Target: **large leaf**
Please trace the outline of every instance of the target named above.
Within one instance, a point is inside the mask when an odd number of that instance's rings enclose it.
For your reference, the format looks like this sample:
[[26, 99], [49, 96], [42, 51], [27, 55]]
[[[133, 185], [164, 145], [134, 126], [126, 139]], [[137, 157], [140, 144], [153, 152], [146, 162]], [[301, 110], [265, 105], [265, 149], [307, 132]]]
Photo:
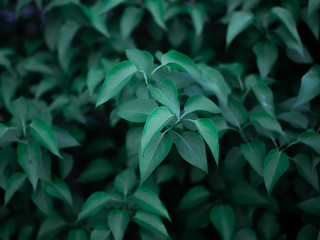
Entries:
[[241, 144], [241, 151], [243, 155], [253, 169], [262, 177], [263, 177], [263, 165], [265, 158], [265, 154], [266, 150], [265, 149], [265, 145], [259, 140], [258, 140], [253, 141], [253, 142], [245, 144]]
[[308, 14], [309, 16], [313, 14], [315, 12], [320, 8], [320, 1], [318, 0], [309, 0], [308, 3]]
[[231, 17], [228, 25], [226, 39], [226, 47], [228, 48], [237, 35], [238, 35], [242, 32], [249, 27], [253, 19], [253, 15], [251, 12], [245, 11], [236, 11], [238, 12], [234, 12]]
[[204, 96], [199, 94], [195, 94], [190, 97], [189, 98], [185, 104], [184, 106], [185, 114], [197, 111], [203, 111], [211, 113], [221, 113], [221, 109], [212, 101], [208, 98]]
[[172, 139], [171, 135], [160, 133], [151, 141], [151, 142], [144, 153], [144, 154], [139, 153], [139, 166], [141, 178], [141, 183], [143, 183], [160, 164], [165, 158], [168, 154], [172, 146]]
[[265, 185], [267, 189], [269, 197], [271, 196], [271, 193], [275, 185], [283, 174], [286, 172], [289, 166], [289, 161], [287, 156], [285, 152], [276, 150], [275, 148], [268, 153], [264, 163], [263, 173]]
[[207, 173], [208, 171], [207, 159], [206, 155], [205, 146], [204, 142], [198, 133], [193, 132], [189, 131], [190, 132], [185, 132], [182, 134], [177, 134], [177, 138], [175, 140], [175, 144], [179, 153], [183, 159]]
[[239, 128], [240, 128], [242, 124], [243, 124], [247, 121], [248, 115], [247, 117], [247, 112], [243, 105], [242, 106], [241, 102], [234, 98], [229, 98], [228, 101], [228, 106], [223, 108], [222, 111], [222, 113], [225, 119], [226, 120], [233, 125]]
[[233, 208], [229, 205], [216, 205], [211, 209], [210, 216], [211, 223], [212, 223], [219, 233], [223, 240], [227, 240], [231, 239], [234, 230], [235, 220], [235, 216]]
[[298, 171], [298, 172], [306, 181], [318, 191], [319, 189], [319, 180], [318, 173], [317, 169], [313, 166], [313, 162], [306, 154], [300, 153], [294, 157], [294, 162]]
[[219, 138], [217, 129], [214, 123], [211, 119], [205, 118], [200, 118], [198, 119], [193, 121], [195, 124], [198, 131], [204, 140], [205, 140], [209, 147], [213, 156], [218, 167], [219, 163]]
[[71, 192], [68, 186], [65, 182], [60, 179], [56, 177], [53, 177], [52, 182], [44, 182], [44, 188], [46, 192], [50, 195], [63, 201], [69, 205], [70, 206], [72, 206], [72, 197]]
[[320, 216], [320, 197], [313, 197], [315, 198], [311, 198], [304, 201], [300, 202], [297, 206], [304, 211], [310, 214], [312, 214]]
[[151, 72], [153, 67], [154, 62], [154, 58], [153, 57], [148, 51], [136, 49], [130, 49], [126, 50], [126, 55], [129, 60], [135, 65], [138, 70], [141, 70], [144, 71], [148, 76]]
[[62, 158], [59, 151], [57, 142], [51, 127], [45, 121], [41, 119], [36, 119], [29, 125], [30, 129], [33, 136], [34, 137], [38, 140], [50, 151], [57, 156], [61, 158]]
[[197, 79], [201, 79], [201, 75], [199, 70], [197, 66], [193, 60], [187, 56], [181, 53], [174, 50], [170, 50], [170, 51], [163, 55], [161, 61], [162, 65], [169, 66], [175, 68], [176, 68], [189, 74], [192, 78]]
[[196, 206], [202, 203], [207, 200], [210, 195], [210, 192], [205, 187], [201, 186], [197, 186], [192, 188], [186, 193], [185, 193], [180, 202], [178, 206], [178, 210], [182, 211], [183, 210], [187, 210]]
[[139, 210], [138, 210], [134, 216], [133, 219], [139, 225], [143, 227], [152, 231], [154, 231], [167, 238], [169, 238], [169, 236], [166, 229], [159, 216], [155, 215], [151, 213], [146, 212]]
[[22, 143], [18, 143], [17, 153], [18, 151], [18, 161], [20, 165], [23, 169], [27, 177], [35, 190], [36, 190], [37, 185], [39, 176], [39, 172], [41, 155], [41, 151], [39, 146], [36, 142], [32, 141], [31, 141], [26, 144]]
[[100, 91], [96, 105], [96, 107], [106, 102], [118, 94], [129, 81], [131, 78], [137, 71], [136, 67], [134, 66], [132, 62], [128, 61], [124, 61], [120, 63], [119, 63], [110, 69], [108, 72], [102, 87]]
[[108, 223], [111, 231], [113, 235], [115, 240], [122, 240], [124, 236], [126, 230], [130, 220], [130, 217], [127, 211], [116, 209], [115, 209], [111, 211], [108, 216]]
[[129, 101], [122, 104], [117, 108], [116, 112], [118, 116], [128, 121], [135, 122], [145, 122], [147, 118], [154, 109], [158, 107], [157, 103], [154, 101], [150, 99], [135, 99], [130, 101]]
[[173, 81], [167, 78], [166, 78], [157, 86], [159, 87], [154, 87], [151, 85], [149, 85], [149, 89], [152, 96], [159, 102], [165, 106], [169, 109], [176, 115], [178, 120], [180, 117], [180, 105], [178, 97], [178, 94], [176, 86]]
[[132, 189], [136, 186], [137, 180], [136, 174], [135, 174], [134, 170], [129, 168], [125, 170], [116, 176], [114, 183], [115, 188], [120, 192], [124, 194], [124, 196], [127, 196], [128, 193], [132, 191]]
[[293, 126], [295, 128], [299, 128], [306, 129], [308, 126], [308, 122], [309, 124], [308, 118], [304, 115], [298, 112], [293, 112], [294, 111], [290, 112], [285, 112], [281, 113], [276, 116], [277, 118], [278, 119], [286, 122]]
[[133, 199], [138, 206], [142, 209], [149, 212], [162, 216], [170, 220], [169, 214], [168, 213], [164, 205], [161, 201], [156, 193], [151, 190], [147, 188], [140, 188], [132, 195]]
[[140, 148], [141, 154], [145, 154], [144, 153], [146, 149], [150, 144], [156, 135], [162, 130], [164, 126], [174, 118], [174, 114], [167, 108], [165, 107], [159, 107], [154, 110], [151, 113], [148, 117], [142, 134], [141, 144]]
[[320, 94], [320, 68], [318, 65], [314, 65], [306, 74], [304, 74], [301, 80], [301, 85], [297, 99], [297, 100], [294, 106], [298, 106], [308, 102]]
[[98, 213], [103, 207], [110, 199], [110, 195], [105, 192], [95, 192], [86, 200], [82, 207], [78, 217], [77, 220], [78, 221], [79, 221], [90, 216], [92, 216]]
[[153, 17], [155, 22], [162, 28], [165, 30], [166, 30], [166, 28], [164, 20], [164, 5], [163, 1], [153, 0], [146, 0], [145, 3], [147, 8], [150, 12]]
[[311, 148], [320, 155], [320, 135], [318, 133], [314, 132], [306, 132], [300, 135], [299, 136], [297, 140], [305, 144]]
[[250, 120], [254, 123], [264, 128], [278, 133], [284, 137], [285, 139], [286, 137], [286, 136], [282, 129], [280, 124], [279, 123], [276, 118], [275, 118], [271, 115], [265, 112], [256, 112], [254, 113], [253, 113]]
[[22, 187], [25, 181], [26, 177], [25, 173], [17, 172], [13, 174], [12, 174], [8, 180], [6, 185], [5, 190], [4, 205], [6, 206], [9, 202], [16, 191]]
[[121, 19], [120, 24], [121, 35], [123, 39], [127, 39], [138, 25], [142, 19], [144, 11], [143, 8], [131, 7], [126, 7], [123, 14], [122, 15]]

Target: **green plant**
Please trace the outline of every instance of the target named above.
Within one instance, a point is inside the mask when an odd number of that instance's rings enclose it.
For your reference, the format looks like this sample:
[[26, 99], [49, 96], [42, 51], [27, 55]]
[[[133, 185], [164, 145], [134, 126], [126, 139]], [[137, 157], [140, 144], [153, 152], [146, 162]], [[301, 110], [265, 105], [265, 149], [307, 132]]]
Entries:
[[2, 0], [0, 6], [1, 47], [0, 56], [0, 239], [178, 239], [319, 239], [320, 196], [319, 191], [320, 131], [319, 118], [320, 72], [318, 50], [320, 1], [301, 1], [294, 0], [272, 1], [246, 0], [214, 1], [96, 0], [41, 1], [21, 0], [14, 2]]

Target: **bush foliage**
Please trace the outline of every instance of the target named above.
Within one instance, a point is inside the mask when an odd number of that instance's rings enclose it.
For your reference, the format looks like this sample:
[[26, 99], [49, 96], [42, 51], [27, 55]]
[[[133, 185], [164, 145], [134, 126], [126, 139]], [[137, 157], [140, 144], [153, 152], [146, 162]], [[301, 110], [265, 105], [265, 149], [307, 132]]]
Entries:
[[168, 239], [222, 239], [226, 240], [273, 239], [320, 239], [320, 224], [319, 165], [320, 159], [320, 109], [319, 0], [289, 0], [273, 1], [251, 0], [126, 0], [1, 0], [0, 5], [0, 209], [0, 239], [116, 239], [141, 239], [145, 240]]

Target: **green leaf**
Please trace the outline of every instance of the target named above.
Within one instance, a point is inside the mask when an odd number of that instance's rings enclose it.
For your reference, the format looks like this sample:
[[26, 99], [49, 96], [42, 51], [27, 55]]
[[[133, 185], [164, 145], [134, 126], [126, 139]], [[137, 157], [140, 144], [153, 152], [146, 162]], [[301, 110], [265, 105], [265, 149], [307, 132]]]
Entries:
[[180, 70], [189, 74], [192, 78], [197, 79], [201, 79], [201, 75], [199, 70], [197, 66], [193, 60], [187, 56], [181, 53], [174, 50], [170, 50], [170, 51], [166, 53], [162, 56], [161, 63], [162, 65], [171, 67], [176, 68]]
[[198, 131], [209, 147], [213, 156], [218, 167], [219, 163], [219, 138], [217, 129], [214, 123], [211, 119], [205, 118], [200, 118], [198, 119], [193, 121], [195, 124]]
[[131, 192], [136, 185], [137, 183], [137, 178], [135, 173], [134, 170], [129, 168], [125, 170], [116, 176], [114, 183], [115, 188], [120, 192], [124, 194], [124, 196], [127, 196], [128, 193]]
[[280, 230], [280, 226], [277, 221], [277, 218], [275, 214], [271, 212], [265, 212], [262, 216], [257, 225], [261, 235], [265, 237], [265, 239], [274, 239], [279, 232]]
[[43, 182], [40, 182], [37, 187], [36, 191], [31, 195], [31, 198], [33, 202], [37, 207], [40, 210], [46, 215], [51, 215], [49, 214], [53, 212], [53, 202], [51, 197], [47, 195], [45, 191], [43, 186]]
[[294, 162], [299, 174], [312, 186], [318, 191], [319, 189], [319, 180], [318, 173], [317, 169], [313, 166], [313, 162], [306, 154], [300, 153], [293, 158]]
[[168, 154], [169, 153], [172, 146], [172, 139], [171, 135], [160, 133], [158, 135], [154, 137], [150, 144], [146, 149], [144, 153], [139, 152], [139, 164], [141, 183], [143, 183], [160, 164], [165, 158]]
[[231, 239], [234, 230], [235, 220], [235, 216], [233, 208], [229, 205], [215, 205], [211, 210], [210, 214], [210, 218], [211, 222], [217, 230], [222, 238], [223, 240], [227, 240]]
[[103, 79], [105, 76], [105, 72], [102, 68], [98, 67], [95, 67], [90, 69], [87, 75], [87, 86], [91, 95], [93, 95], [96, 88]]
[[286, 122], [293, 126], [291, 127], [305, 129], [307, 128], [309, 123], [308, 118], [304, 115], [300, 113], [296, 112], [285, 112], [281, 113], [276, 116], [277, 118], [278, 119]]
[[77, 220], [77, 222], [82, 220], [90, 216], [96, 215], [104, 206], [110, 199], [110, 197], [108, 193], [104, 192], [95, 192], [86, 200], [82, 207], [78, 217]]
[[318, 65], [314, 65], [306, 74], [304, 74], [301, 80], [301, 85], [297, 99], [296, 103], [295, 103], [294, 107], [296, 107], [303, 104], [308, 102], [320, 94], [320, 68]]
[[305, 8], [303, 8], [301, 12], [301, 17], [306, 24], [308, 25], [309, 29], [310, 29], [317, 40], [319, 39], [319, 25], [320, 27], [319, 19], [319, 15], [315, 12], [310, 15], [309, 16], [307, 7]]
[[145, 3], [147, 8], [150, 12], [153, 17], [154, 21], [163, 29], [166, 30], [166, 28], [164, 20], [164, 6], [163, 1], [153, 0], [146, 0]]
[[311, 148], [318, 154], [320, 155], [320, 135], [318, 133], [314, 132], [307, 132], [300, 134], [297, 140], [297, 141], [305, 144]]
[[162, 130], [164, 126], [174, 118], [174, 116], [168, 108], [164, 107], [159, 107], [157, 108], [151, 112], [147, 119], [142, 135], [140, 150], [143, 155], [146, 150], [146, 149], [150, 144], [156, 135]]
[[268, 153], [264, 163], [263, 173], [265, 184], [266, 187], [268, 192], [269, 198], [270, 198], [272, 190], [273, 190], [274, 186], [278, 181], [282, 175], [286, 172], [289, 166], [289, 161], [287, 156], [285, 152], [276, 150], [275, 148]]
[[147, 229], [158, 233], [163, 236], [167, 238], [169, 238], [169, 236], [166, 229], [159, 216], [155, 215], [151, 213], [146, 212], [139, 210], [138, 210], [134, 216], [133, 219], [137, 224]]
[[15, 117], [23, 124], [27, 121], [28, 114], [29, 110], [29, 104], [28, 100], [23, 97], [19, 97], [19, 98], [15, 100], [10, 104], [9, 109], [10, 113]]
[[116, 209], [115, 209], [111, 211], [108, 216], [108, 223], [111, 231], [113, 235], [115, 240], [122, 240], [124, 236], [126, 230], [130, 220], [130, 217], [127, 211]]
[[107, 228], [103, 226], [101, 226], [96, 228], [91, 232], [90, 239], [91, 240], [106, 240], [110, 238], [108, 238], [110, 235], [110, 230]]
[[199, 64], [198, 66], [201, 72], [202, 77], [200, 81], [198, 81], [202, 86], [211, 91], [216, 95], [219, 101], [222, 105], [223, 106], [227, 106], [228, 100], [227, 85], [222, 74], [217, 70], [216, 69], [204, 64]]
[[227, 30], [226, 41], [226, 48], [229, 48], [230, 45], [235, 38], [235, 37], [248, 28], [253, 20], [253, 15], [251, 12], [245, 11], [237, 11], [233, 13], [230, 19]]
[[175, 140], [175, 144], [179, 153], [184, 160], [197, 167], [207, 173], [208, 171], [207, 159], [206, 154], [205, 146], [204, 142], [198, 133], [193, 132], [189, 131], [190, 132], [185, 132], [182, 134], [177, 134], [177, 138]]
[[299, 45], [302, 45], [302, 43], [299, 35], [297, 29], [295, 21], [290, 11], [282, 7], [273, 7], [270, 13], [280, 21], [281, 21]]
[[41, 151], [37, 143], [33, 141], [31, 141], [26, 144], [22, 143], [19, 143], [18, 146], [17, 150], [18, 156], [18, 161], [20, 165], [23, 169], [27, 177], [32, 185], [34, 190], [36, 190], [37, 185], [39, 176], [39, 172], [41, 155]]
[[63, 159], [58, 158], [60, 174], [62, 179], [65, 179], [69, 174], [73, 167], [74, 161], [72, 155], [63, 153], [65, 154], [62, 154]]
[[58, 148], [61, 149], [73, 147], [80, 146], [80, 143], [72, 136], [66, 131], [63, 129], [54, 126], [52, 127], [53, 133], [57, 142]]
[[78, 179], [79, 182], [93, 182], [98, 181], [104, 179], [110, 175], [113, 171], [114, 169], [113, 165], [106, 160], [104, 159], [99, 158], [90, 162], [82, 172]]
[[9, 130], [9, 128], [5, 125], [1, 123], [0, 124], [0, 140]]
[[248, 205], [259, 205], [268, 204], [268, 201], [265, 196], [260, 193], [255, 187], [248, 183], [246, 182], [242, 181], [234, 184], [231, 191], [232, 198], [236, 203]]
[[203, 30], [205, 21], [205, 9], [204, 5], [200, 4], [196, 4], [195, 6], [189, 6], [188, 11], [191, 17], [195, 30], [197, 37], [198, 35], [199, 37]]
[[86, 231], [82, 229], [73, 229], [69, 231], [67, 236], [67, 240], [85, 240], [89, 239], [87, 237]]
[[194, 95], [192, 95], [187, 101], [184, 106], [185, 113], [184, 114], [193, 112], [198, 111], [205, 111], [211, 113], [221, 113], [221, 109], [212, 101], [208, 98], [202, 95], [198, 94]]
[[320, 1], [318, 0], [309, 0], [308, 3], [308, 14], [309, 16], [313, 14], [315, 12], [320, 8]]
[[16, 6], [16, 17], [18, 18], [21, 13], [27, 5], [28, 5], [33, 1], [31, 0], [18, 0]]
[[143, 8], [131, 7], [126, 7], [120, 21], [120, 27], [121, 35], [123, 39], [127, 39], [138, 25], [142, 19], [144, 11]]
[[257, 139], [257, 140], [254, 141], [250, 143], [245, 144], [241, 144], [241, 151], [243, 155], [253, 169], [262, 177], [263, 177], [263, 165], [265, 158], [266, 151], [264, 143]]
[[185, 193], [180, 202], [177, 209], [181, 211], [190, 209], [201, 204], [207, 200], [209, 198], [210, 194], [210, 193], [207, 188], [206, 188], [202, 186], [197, 186], [192, 188], [186, 193]]
[[143, 71], [147, 74], [149, 75], [151, 73], [153, 66], [154, 62], [154, 58], [153, 57], [148, 51], [136, 49], [129, 49], [127, 50], [126, 51], [126, 55], [129, 60], [133, 63], [138, 70], [142, 70]]
[[313, 197], [315, 198], [311, 198], [304, 201], [300, 202], [297, 206], [304, 211], [310, 214], [320, 216], [320, 197]]
[[65, 223], [64, 219], [58, 216], [52, 216], [42, 221], [41, 225], [37, 235], [37, 239], [45, 239], [52, 238], [65, 227], [66, 223]]
[[282, 129], [280, 124], [279, 123], [276, 118], [275, 118], [271, 115], [265, 112], [256, 112], [254, 113], [253, 113], [250, 119], [252, 123], [258, 124], [260, 126], [264, 128], [278, 133], [284, 137], [285, 139], [286, 137], [286, 136]]
[[305, 224], [299, 231], [296, 240], [310, 240], [315, 239], [319, 240], [319, 236], [320, 237], [318, 229], [312, 224]]
[[154, 101], [150, 99], [134, 99], [120, 105], [117, 109], [116, 111], [117, 115], [118, 116], [128, 121], [140, 123], [138, 122], [145, 122], [148, 117], [153, 110], [158, 107], [157, 103]]
[[61, 158], [62, 158], [59, 151], [57, 142], [51, 127], [45, 121], [41, 119], [36, 119], [28, 126], [30, 126], [30, 130], [33, 136], [34, 137], [38, 140], [51, 152], [57, 156]]
[[258, 240], [258, 238], [256, 234], [252, 229], [248, 228], [243, 228], [234, 233], [233, 237], [231, 238], [234, 240]]
[[72, 206], [72, 197], [71, 192], [68, 186], [65, 182], [60, 179], [54, 176], [51, 183], [47, 182], [43, 182], [45, 191], [50, 195], [63, 201], [69, 205], [70, 206]]
[[6, 206], [9, 202], [16, 191], [23, 187], [26, 177], [25, 173], [17, 172], [13, 174], [12, 174], [8, 180], [6, 185], [5, 190], [4, 205]]
[[147, 188], [140, 188], [134, 193], [132, 197], [135, 202], [140, 208], [144, 210], [161, 216], [167, 218], [169, 221], [170, 219], [169, 215], [164, 205], [161, 201], [156, 193], [151, 190]]
[[57, 85], [56, 79], [48, 77], [47, 77], [43, 79], [42, 79], [40, 83], [38, 85], [35, 94], [35, 96], [37, 99], [41, 97], [42, 95], [56, 87]]
[[247, 117], [247, 112], [242, 103], [236, 99], [232, 97], [231, 96], [228, 100], [228, 106], [223, 108], [222, 111], [223, 117], [231, 124], [239, 128], [240, 128], [242, 124], [243, 124], [247, 121], [248, 115]]
[[159, 84], [157, 88], [152, 86], [153, 85], [149, 85], [149, 89], [151, 94], [157, 101], [165, 106], [169, 109], [176, 115], [178, 120], [180, 117], [180, 105], [178, 97], [178, 94], [176, 86], [173, 81], [167, 78], [166, 78]]
[[256, 59], [257, 64], [261, 78], [264, 79], [267, 77], [277, 59], [278, 55], [278, 51], [276, 46], [271, 43], [267, 42], [259, 42], [254, 45], [253, 50], [257, 58]]
[[108, 72], [102, 87], [100, 91], [96, 105], [96, 107], [106, 102], [112, 98], [119, 93], [137, 71], [136, 67], [134, 66], [132, 62], [128, 61], [124, 61], [120, 63], [119, 63], [110, 69]]

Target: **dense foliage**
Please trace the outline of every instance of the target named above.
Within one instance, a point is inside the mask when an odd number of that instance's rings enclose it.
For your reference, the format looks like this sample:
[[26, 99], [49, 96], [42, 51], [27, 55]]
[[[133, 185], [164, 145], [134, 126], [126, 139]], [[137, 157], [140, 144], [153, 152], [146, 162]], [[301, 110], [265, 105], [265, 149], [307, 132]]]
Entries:
[[273, 1], [251, 0], [165, 0], [0, 0], [0, 239], [116, 239], [141, 239], [145, 240], [168, 239], [222, 239], [226, 240], [275, 239], [320, 239], [320, 197], [319, 190], [320, 134], [320, 89], [319, 0], [289, 0]]

